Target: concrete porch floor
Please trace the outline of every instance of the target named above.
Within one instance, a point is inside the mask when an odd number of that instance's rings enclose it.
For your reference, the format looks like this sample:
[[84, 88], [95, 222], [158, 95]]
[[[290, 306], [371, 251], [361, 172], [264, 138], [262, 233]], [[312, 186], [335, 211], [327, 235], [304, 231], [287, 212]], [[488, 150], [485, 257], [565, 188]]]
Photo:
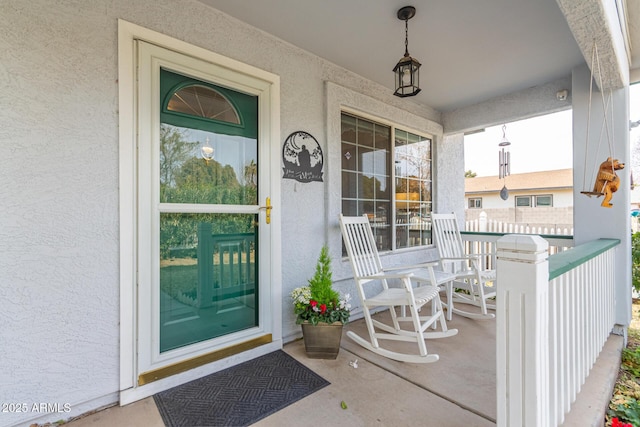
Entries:
[[[305, 354], [302, 339], [285, 345], [284, 350], [332, 384], [254, 424], [263, 427], [288, 425], [325, 424], [340, 426], [494, 426], [496, 418], [496, 393], [495, 320], [472, 320], [457, 316], [447, 326], [460, 330], [457, 336], [427, 341], [428, 352], [440, 355], [440, 361], [429, 364], [409, 364], [386, 359], [359, 346], [344, 334], [340, 352], [336, 360], [309, 359]], [[617, 375], [623, 341], [622, 337], [612, 334], [563, 426], [578, 427], [603, 425], [603, 419]], [[109, 426], [121, 425], [147, 427], [164, 426], [152, 397], [126, 406], [106, 409], [68, 423], [68, 427]], [[347, 325], [344, 332], [351, 329], [365, 338], [366, 330], [363, 320], [356, 320]], [[406, 343], [386, 342], [395, 348], [410, 352], [417, 346]], [[347, 409], [340, 408], [342, 400], [346, 403]], [[357, 369], [350, 363], [357, 360]]]

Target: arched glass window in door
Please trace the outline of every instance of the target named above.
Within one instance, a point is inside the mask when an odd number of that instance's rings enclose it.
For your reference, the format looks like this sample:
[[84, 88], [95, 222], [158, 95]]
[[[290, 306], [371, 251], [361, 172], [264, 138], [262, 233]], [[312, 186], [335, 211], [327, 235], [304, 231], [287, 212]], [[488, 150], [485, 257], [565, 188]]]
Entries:
[[230, 102], [220, 93], [212, 88], [201, 85], [194, 84], [182, 88], [173, 93], [167, 104], [167, 110], [209, 119], [221, 121], [236, 124], [240, 124], [240, 118], [236, 110]]

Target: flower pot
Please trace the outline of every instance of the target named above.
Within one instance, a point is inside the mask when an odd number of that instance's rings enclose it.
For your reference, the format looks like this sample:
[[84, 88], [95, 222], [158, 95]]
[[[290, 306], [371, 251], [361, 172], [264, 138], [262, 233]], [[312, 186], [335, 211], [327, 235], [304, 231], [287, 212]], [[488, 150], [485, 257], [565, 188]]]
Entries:
[[342, 322], [336, 322], [332, 324], [324, 323], [319, 323], [315, 325], [306, 322], [302, 324], [302, 330], [306, 353], [309, 358], [322, 359], [336, 359], [339, 351], [343, 327]]

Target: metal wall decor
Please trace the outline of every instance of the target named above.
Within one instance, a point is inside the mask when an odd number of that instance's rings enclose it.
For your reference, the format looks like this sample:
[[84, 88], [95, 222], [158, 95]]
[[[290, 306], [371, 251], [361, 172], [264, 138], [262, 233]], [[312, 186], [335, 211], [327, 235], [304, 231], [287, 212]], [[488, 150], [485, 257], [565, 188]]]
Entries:
[[290, 134], [286, 139], [283, 146], [283, 161], [284, 165], [283, 170], [284, 173], [283, 178], [293, 179], [305, 183], [315, 181], [322, 182], [323, 156], [322, 150], [316, 139], [308, 133], [303, 131], [297, 131]]

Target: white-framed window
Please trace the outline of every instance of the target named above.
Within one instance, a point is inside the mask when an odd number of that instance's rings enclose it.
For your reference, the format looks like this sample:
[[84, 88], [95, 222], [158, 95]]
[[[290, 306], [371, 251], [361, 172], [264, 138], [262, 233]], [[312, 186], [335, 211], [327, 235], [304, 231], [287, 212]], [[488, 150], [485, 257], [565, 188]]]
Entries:
[[[526, 196], [515, 196], [516, 207], [553, 207], [553, 195], [534, 195], [530, 196], [528, 195]], [[469, 206], [471, 208], [471, 202]]]
[[432, 209], [432, 138], [400, 128], [391, 123], [385, 123], [344, 112], [341, 115], [341, 146], [342, 214], [350, 216], [358, 216], [366, 214], [369, 218], [375, 235], [379, 250], [391, 250], [431, 244], [430, 232], [430, 216]]
[[553, 199], [552, 195], [539, 195], [535, 196], [535, 206], [538, 207], [552, 207], [553, 205]]
[[469, 209], [473, 209], [482, 208], [482, 198], [469, 198], [468, 201], [468, 207]]

